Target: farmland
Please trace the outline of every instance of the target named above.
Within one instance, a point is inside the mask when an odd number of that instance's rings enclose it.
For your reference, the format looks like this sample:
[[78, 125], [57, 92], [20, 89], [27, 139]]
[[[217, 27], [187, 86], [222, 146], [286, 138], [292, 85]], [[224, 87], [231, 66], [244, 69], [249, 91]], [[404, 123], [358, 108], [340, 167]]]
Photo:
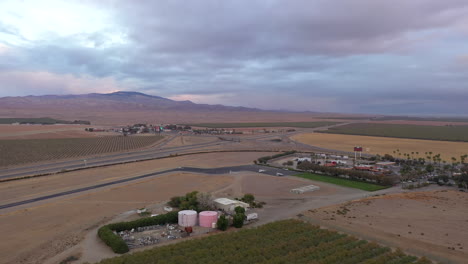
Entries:
[[214, 128], [233, 128], [266, 127], [288, 127], [309, 128], [313, 128], [338, 124], [338, 122], [328, 122], [322, 121], [324, 122], [268, 122], [262, 123], [264, 122], [252, 123], [209, 123], [191, 124], [191, 126], [199, 127]]
[[163, 137], [159, 136], [131, 136], [127, 137], [119, 136], [111, 136], [107, 137], [85, 138], [39, 139], [13, 140], [0, 140], [0, 153], [7, 154], [0, 157], [0, 167], [18, 165], [28, 163], [70, 158], [83, 157], [107, 153], [126, 151], [146, 147], [156, 143]]
[[257, 228], [216, 235], [166, 246], [106, 260], [101, 261], [100, 264], [134, 263], [259, 263], [360, 263], [366, 261], [366, 263], [430, 263], [429, 261], [412, 256], [405, 255], [400, 251], [393, 251], [389, 248], [385, 247], [346, 235], [324, 229], [296, 220], [285, 220], [264, 225]]
[[468, 126], [432, 126], [412, 125], [390, 124], [380, 124], [362, 123], [356, 124], [357, 123], [336, 127], [321, 132], [325, 133], [359, 135], [385, 137], [408, 138], [417, 139], [432, 140], [455, 141], [461, 141], [468, 142]]
[[24, 123], [33, 124], [49, 124], [47, 125], [56, 124], [75, 124], [73, 123], [80, 124], [90, 124], [90, 122], [86, 121], [74, 121], [76, 122], [71, 121], [67, 121], [61, 120], [45, 117], [41, 118], [0, 118], [0, 124]]
[[341, 178], [328, 176], [309, 173], [302, 173], [295, 175], [295, 176], [307, 179], [312, 180], [330, 183], [346, 187], [354, 188], [363, 190], [368, 191], [375, 191], [387, 188], [387, 187], [370, 183], [349, 180]]
[[461, 155], [468, 154], [468, 142], [462, 142], [432, 141], [424, 140], [376, 137], [319, 133], [304, 133], [306, 134], [295, 135], [293, 139], [303, 143], [325, 148], [347, 151], [353, 151], [353, 146], [362, 146], [365, 153], [382, 155], [387, 154], [396, 155], [392, 152], [399, 149], [401, 153], [410, 153], [414, 152], [414, 157], [426, 157], [425, 152], [432, 152], [436, 154], [440, 153], [442, 160], [450, 161], [452, 157], [456, 157], [458, 160]]

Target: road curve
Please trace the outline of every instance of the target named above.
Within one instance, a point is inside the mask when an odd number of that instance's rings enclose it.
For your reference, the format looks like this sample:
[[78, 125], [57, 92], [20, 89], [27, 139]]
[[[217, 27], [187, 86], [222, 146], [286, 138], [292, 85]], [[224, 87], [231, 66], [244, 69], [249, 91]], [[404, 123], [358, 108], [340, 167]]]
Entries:
[[234, 166], [214, 168], [206, 168], [184, 167], [175, 168], [137, 176], [113, 181], [105, 183], [84, 187], [58, 193], [47, 195], [25, 200], [2, 205], [0, 205], [0, 210], [45, 200], [78, 193], [127, 182], [174, 172], [187, 172], [209, 174], [225, 174], [239, 172], [244, 171], [257, 172], [261, 169], [264, 170], [264, 174], [275, 176], [279, 173], [286, 175], [291, 175], [297, 173], [293, 171], [255, 165], [242, 165], [240, 166]]

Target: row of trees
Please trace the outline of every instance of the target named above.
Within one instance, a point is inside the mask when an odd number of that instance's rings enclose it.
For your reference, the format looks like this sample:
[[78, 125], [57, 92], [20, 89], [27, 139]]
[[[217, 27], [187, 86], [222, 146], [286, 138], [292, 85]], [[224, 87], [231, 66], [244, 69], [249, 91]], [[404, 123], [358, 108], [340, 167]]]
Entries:
[[290, 155], [296, 153], [296, 151], [288, 151], [278, 154], [276, 154], [272, 156], [267, 156], [261, 157], [254, 161], [254, 163], [266, 164], [269, 160], [277, 158], [284, 156]]
[[351, 180], [368, 181], [387, 186], [391, 185], [395, 182], [393, 178], [383, 174], [377, 175], [362, 171], [351, 170], [332, 167], [327, 167], [316, 164], [306, 161], [298, 164], [297, 169], [305, 171], [310, 171], [315, 173], [324, 174], [336, 177], [345, 176]]

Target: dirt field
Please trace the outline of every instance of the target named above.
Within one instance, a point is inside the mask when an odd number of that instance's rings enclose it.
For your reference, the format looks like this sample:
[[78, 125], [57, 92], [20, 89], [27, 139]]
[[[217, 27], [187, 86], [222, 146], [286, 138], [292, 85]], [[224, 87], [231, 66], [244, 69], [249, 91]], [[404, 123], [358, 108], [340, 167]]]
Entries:
[[[72, 246], [82, 240], [87, 231], [123, 212], [168, 200], [172, 196], [181, 195], [194, 190], [210, 192], [226, 187], [233, 179], [228, 176], [223, 176], [184, 174], [172, 174], [128, 183], [123, 185], [100, 189], [95, 191], [65, 198], [51, 200], [0, 212], [0, 230], [3, 238], [0, 242], [0, 251], [2, 255], [0, 263], [39, 263], [63, 250]], [[221, 155], [216, 153], [187, 156], [106, 167], [55, 175], [26, 180], [7, 182], [0, 185], [0, 198], [2, 204], [6, 203], [77, 188], [113, 180], [180, 166], [189, 166], [210, 167], [236, 165], [249, 163], [256, 158], [269, 153], [225, 153]]]
[[364, 199], [309, 211], [304, 215], [315, 223], [333, 228], [362, 237], [373, 240], [409, 251], [414, 254], [428, 256], [442, 263], [465, 263], [468, 258], [468, 209], [468, 194], [456, 191], [443, 191], [417, 192], [412, 193], [394, 194]]
[[[84, 129], [91, 126], [87, 125], [0, 125], [0, 139], [36, 139], [59, 138], [85, 138], [112, 135], [117, 135], [117, 133], [97, 132], [86, 132]], [[96, 127], [95, 125], [90, 127]]]
[[199, 136], [188, 136], [182, 135], [184, 136], [179, 136], [165, 145], [166, 148], [184, 146], [197, 144], [204, 143], [219, 141], [220, 140], [216, 137], [211, 137], [205, 136], [207, 137]]
[[[364, 153], [379, 154], [390, 154], [399, 157], [392, 152], [399, 148], [401, 154], [403, 153], [419, 152], [419, 157], [426, 157], [425, 152], [440, 153], [443, 160], [450, 161], [452, 156], [459, 158], [461, 155], [468, 154], [468, 143], [464, 142], [450, 142], [442, 141], [420, 140], [410, 139], [390, 138], [347, 135], [326, 134], [318, 133], [307, 133], [294, 136], [293, 139], [303, 143], [324, 148], [334, 149], [353, 152], [353, 146], [363, 146]], [[418, 157], [415, 153], [414, 157]], [[404, 158], [402, 154], [401, 158]]]

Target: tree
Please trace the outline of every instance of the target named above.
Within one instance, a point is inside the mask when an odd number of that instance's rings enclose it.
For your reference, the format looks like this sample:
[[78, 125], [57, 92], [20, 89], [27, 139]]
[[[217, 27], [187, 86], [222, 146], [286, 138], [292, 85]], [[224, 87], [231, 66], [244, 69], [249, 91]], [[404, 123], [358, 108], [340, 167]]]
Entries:
[[212, 198], [211, 194], [207, 193], [198, 193], [196, 197], [197, 197], [198, 205], [198, 209], [199, 211], [212, 210], [215, 208], [215, 205]]
[[167, 204], [172, 207], [177, 207], [177, 209], [180, 205], [181, 201], [181, 197], [177, 196], [174, 196], [174, 198], [173, 196]]
[[235, 207], [235, 213], [238, 214], [245, 214], [245, 208], [244, 208], [240, 206], [236, 206], [238, 207]]
[[245, 194], [241, 199], [242, 201], [246, 203], [251, 204], [255, 201], [255, 198], [253, 194]]
[[430, 164], [427, 164], [425, 169], [431, 176], [433, 171], [434, 173], [434, 167], [433, 165], [429, 163]]
[[217, 224], [217, 228], [222, 231], [223, 231], [227, 230], [228, 226], [229, 223], [224, 214], [222, 214], [218, 219]]
[[242, 228], [242, 227], [244, 223], [245, 218], [245, 214], [243, 213], [236, 213], [233, 218], [233, 226], [237, 228]]

